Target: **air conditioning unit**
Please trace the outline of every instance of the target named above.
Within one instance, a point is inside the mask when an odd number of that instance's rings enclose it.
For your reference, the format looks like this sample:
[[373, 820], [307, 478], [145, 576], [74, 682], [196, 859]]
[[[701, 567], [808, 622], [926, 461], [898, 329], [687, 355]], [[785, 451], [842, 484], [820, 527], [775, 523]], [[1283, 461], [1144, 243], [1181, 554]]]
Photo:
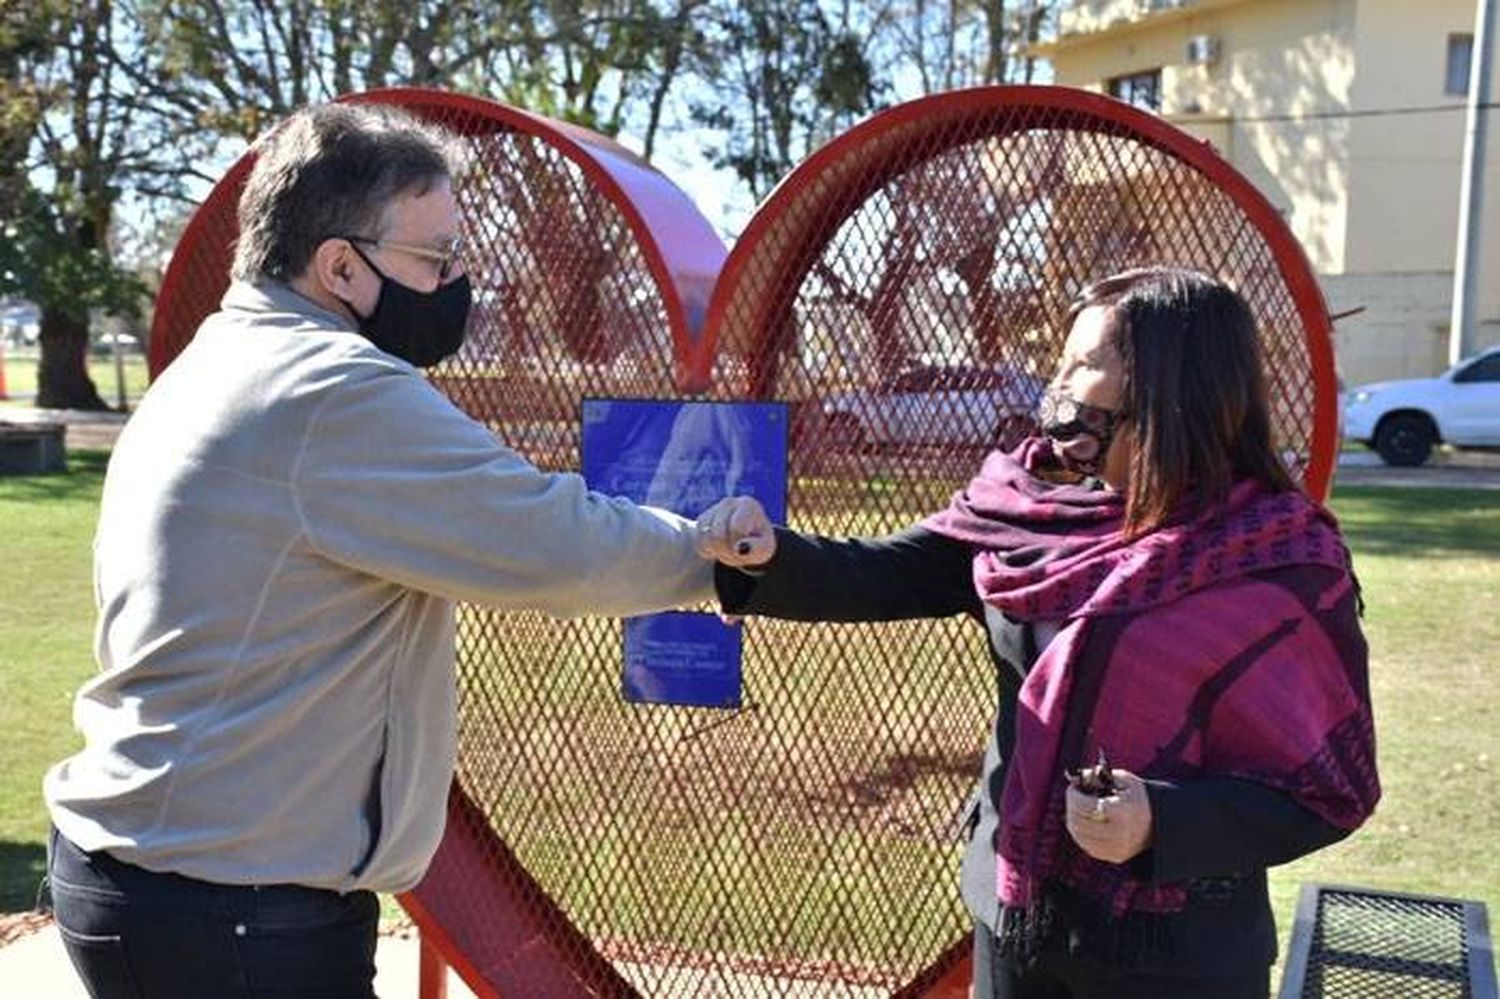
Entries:
[[1219, 37], [1203, 34], [1189, 37], [1186, 49], [1186, 59], [1189, 64], [1198, 65], [1210, 65], [1218, 61], [1220, 53], [1220, 42]]

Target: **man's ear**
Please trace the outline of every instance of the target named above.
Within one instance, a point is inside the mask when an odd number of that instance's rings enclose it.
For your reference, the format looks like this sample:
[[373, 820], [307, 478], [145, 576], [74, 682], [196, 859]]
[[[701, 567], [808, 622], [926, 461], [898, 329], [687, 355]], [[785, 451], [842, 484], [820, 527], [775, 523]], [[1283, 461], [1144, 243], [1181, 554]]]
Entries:
[[330, 238], [320, 243], [313, 255], [309, 270], [317, 284], [337, 298], [346, 300], [353, 297], [353, 280], [358, 271], [355, 256], [347, 240]]

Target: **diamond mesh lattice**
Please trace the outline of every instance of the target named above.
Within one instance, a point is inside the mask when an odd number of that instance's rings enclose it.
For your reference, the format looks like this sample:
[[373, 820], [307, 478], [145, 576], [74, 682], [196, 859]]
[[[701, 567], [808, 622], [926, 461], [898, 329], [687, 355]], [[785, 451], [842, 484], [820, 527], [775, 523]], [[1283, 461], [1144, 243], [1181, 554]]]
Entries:
[[1461, 903], [1403, 898], [1325, 889], [1319, 893], [1318, 918], [1301, 995], [1307, 999], [1345, 997], [1400, 996], [1404, 999], [1466, 999], [1470, 994], [1464, 911]]
[[[914, 978], [965, 931], [955, 887], [955, 814], [975, 774], [994, 695], [980, 634], [939, 623], [825, 629], [749, 626], [745, 666], [748, 708], [736, 714], [621, 703], [619, 624], [464, 608], [460, 622], [460, 783], [519, 861], [630, 986], [647, 996], [887, 996]], [[671, 351], [661, 299], [612, 205], [556, 156], [505, 135], [483, 142], [484, 176], [518, 176], [501, 194], [464, 188], [468, 236], [496, 285], [462, 358], [434, 376], [454, 400], [534, 461], [553, 469], [578, 467], [577, 403], [584, 397], [672, 395]], [[877, 530], [907, 511], [932, 507], [950, 486], [931, 466], [932, 452], [916, 444], [889, 452], [830, 452], [826, 469], [792, 467], [792, 501], [799, 526], [845, 532]], [[889, 493], [850, 477], [878, 470], [874, 460], [888, 463]], [[1030, 408], [1029, 382], [1008, 388], [1017, 409]], [[608, 995], [624, 988], [602, 975], [591, 986]], [[484, 899], [464, 902], [482, 924]]]
[[[1169, 149], [1111, 120], [1069, 108], [1026, 105], [984, 106], [985, 97], [951, 95], [906, 116], [875, 120], [784, 182], [736, 247], [715, 295], [709, 333], [717, 337], [715, 390], [722, 395], [789, 399], [794, 407], [790, 511], [793, 526], [829, 534], [877, 534], [903, 528], [945, 505], [993, 445], [1030, 429], [1029, 414], [1061, 348], [1068, 305], [1083, 285], [1129, 266], [1172, 262], [1219, 274], [1244, 293], [1258, 316], [1271, 375], [1278, 443], [1299, 475], [1308, 467], [1315, 398], [1309, 340], [1327, 328], [1307, 329], [1266, 235], [1219, 184]], [[779, 785], [789, 816], [758, 822], [763, 883], [788, 869], [800, 883], [790, 914], [772, 893], [752, 946], [802, 962], [841, 952], [846, 971], [829, 975], [824, 995], [852, 994], [856, 980], [889, 988], [909, 980], [969, 930], [956, 897], [956, 845], [950, 833], [954, 812], [971, 786], [993, 706], [993, 686], [980, 634], [971, 621], [949, 620], [897, 625], [819, 627], [763, 621], [748, 624], [747, 671], [764, 706], [759, 729], [780, 756], [771, 772], [752, 771], [755, 786]], [[723, 994], [789, 995], [769, 986]], [[821, 864], [799, 866], [809, 847]]]
[[[538, 914], [550, 946], [595, 995], [872, 997], [903, 993], [969, 930], [956, 890], [958, 810], [977, 776], [995, 693], [981, 632], [966, 620], [814, 627], [754, 620], [745, 627], [746, 708], [734, 714], [620, 702], [620, 624], [464, 607], [459, 615], [459, 784], [468, 800], [450, 816], [449, 839], [467, 838], [497, 882], [452, 880], [418, 890], [464, 953], [512, 924], [517, 903]], [[1308, 458], [1314, 398], [1310, 336], [1264, 234], [1217, 184], [1168, 149], [1111, 120], [1054, 107], [978, 106], [958, 94], [963, 113], [876, 121], [779, 189], [738, 246], [710, 310], [715, 398], [786, 398], [794, 409], [789, 506], [792, 526], [832, 534], [877, 534], [906, 526], [944, 504], [994, 442], [1020, 434], [1062, 341], [1065, 306], [1085, 283], [1127, 265], [1160, 261], [1191, 264], [1226, 276], [1249, 297], [1263, 327], [1282, 447], [1300, 469]], [[432, 372], [433, 383], [527, 458], [548, 469], [578, 468], [579, 402], [586, 396], [662, 397], [678, 394], [683, 325], [618, 201], [555, 144], [465, 110], [425, 112], [463, 134], [472, 165], [458, 184], [476, 303], [463, 353]], [[215, 268], [183, 281], [200, 311], [179, 316], [152, 353], [170, 360], [223, 290]], [[238, 189], [226, 191], [197, 239], [206, 252], [225, 254]]]
[[[817, 445], [853, 442], [913, 453], [938, 443], [955, 478], [973, 471], [973, 458], [1025, 411], [1061, 348], [1068, 304], [1086, 284], [1127, 267], [1158, 263], [1191, 265], [1222, 277], [1246, 296], [1260, 322], [1279, 446], [1299, 475], [1308, 468], [1317, 403], [1311, 346], [1326, 330], [1308, 330], [1268, 236], [1214, 179], [1173, 153], [1111, 122], [1070, 109], [1006, 106], [938, 122], [927, 116], [892, 127], [779, 202], [780, 216], [748, 253], [731, 287], [719, 289], [719, 384], [728, 390], [818, 401], [803, 408], [801, 427]], [[915, 402], [903, 398], [903, 373], [939, 367]], [[953, 384], [983, 381], [988, 393]]]

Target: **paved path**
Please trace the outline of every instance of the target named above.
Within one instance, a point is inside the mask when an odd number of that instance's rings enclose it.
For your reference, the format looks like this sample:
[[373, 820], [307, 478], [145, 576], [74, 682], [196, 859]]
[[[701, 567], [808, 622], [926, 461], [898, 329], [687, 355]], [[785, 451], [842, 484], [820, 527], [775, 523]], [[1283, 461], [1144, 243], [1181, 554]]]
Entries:
[[15, 406], [2, 406], [0, 410], [0, 422], [23, 423], [64, 424], [66, 428], [66, 445], [69, 449], [111, 450], [129, 415], [110, 411], [99, 412], [68, 410], [46, 410]]
[[1335, 471], [1335, 486], [1342, 485], [1453, 488], [1470, 488], [1500, 491], [1500, 453], [1488, 452], [1443, 450], [1434, 455], [1427, 464], [1416, 468], [1398, 468], [1387, 466], [1372, 452], [1353, 451], [1342, 454]]

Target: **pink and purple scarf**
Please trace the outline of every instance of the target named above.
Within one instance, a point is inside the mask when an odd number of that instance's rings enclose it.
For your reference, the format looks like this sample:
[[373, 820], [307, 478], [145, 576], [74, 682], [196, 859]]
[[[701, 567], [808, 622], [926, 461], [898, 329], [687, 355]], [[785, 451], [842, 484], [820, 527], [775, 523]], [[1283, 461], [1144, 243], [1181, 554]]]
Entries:
[[1274, 493], [1251, 481], [1235, 485], [1224, 508], [1177, 521], [1133, 539], [1122, 535], [1123, 498], [1112, 490], [1051, 483], [1037, 476], [1055, 463], [1047, 441], [1030, 440], [1011, 453], [991, 453], [975, 479], [927, 527], [975, 546], [974, 581], [981, 599], [1017, 621], [1058, 621], [1063, 627], [1037, 660], [1020, 690], [1015, 745], [1002, 795], [997, 865], [999, 898], [1012, 909], [1036, 904], [1041, 886], [1052, 879], [1092, 895], [1113, 912], [1173, 912], [1186, 905], [1186, 887], [1133, 880], [1127, 866], [1094, 861], [1073, 845], [1063, 825], [1064, 770], [1092, 763], [1101, 746], [1113, 764], [1147, 778], [1242, 777], [1283, 791], [1324, 820], [1340, 828], [1355, 828], [1372, 810], [1379, 796], [1366, 674], [1366, 650], [1354, 609], [1357, 593], [1333, 515], [1298, 491]]

